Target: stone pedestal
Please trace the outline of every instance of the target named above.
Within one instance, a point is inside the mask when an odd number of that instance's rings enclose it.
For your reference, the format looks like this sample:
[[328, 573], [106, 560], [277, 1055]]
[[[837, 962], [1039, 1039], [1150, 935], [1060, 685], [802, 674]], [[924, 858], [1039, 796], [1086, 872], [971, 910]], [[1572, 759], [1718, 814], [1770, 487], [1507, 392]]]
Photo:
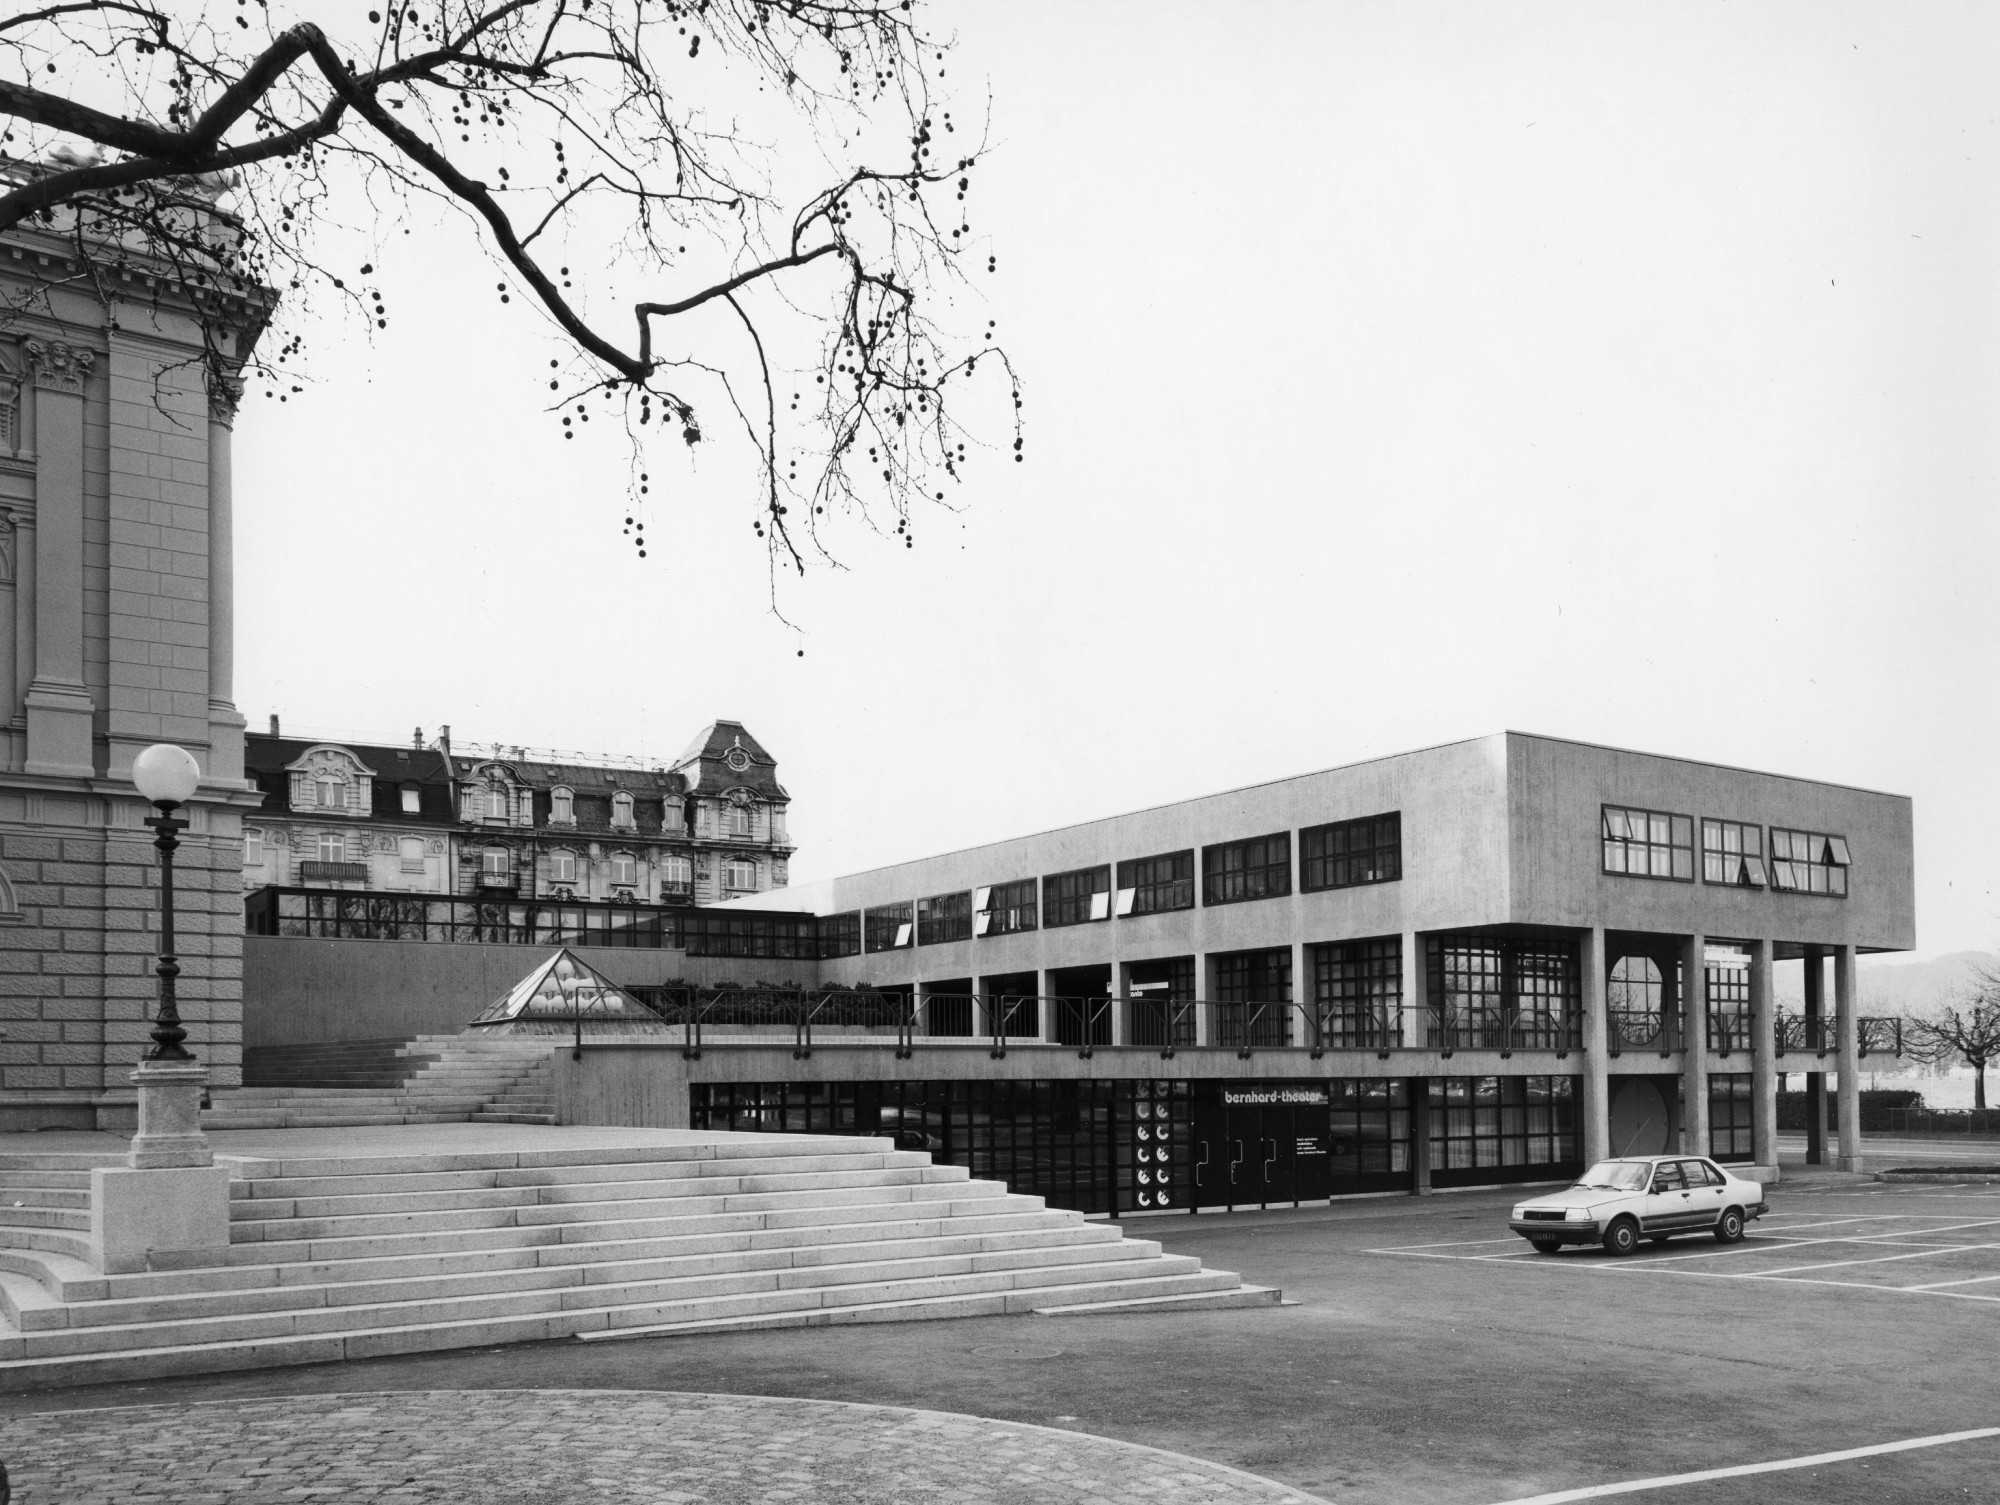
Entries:
[[206, 1167], [212, 1164], [211, 1148], [200, 1130], [200, 1104], [207, 1081], [207, 1068], [196, 1062], [183, 1063], [146, 1061], [130, 1077], [138, 1090], [137, 1129], [127, 1161], [135, 1169]]
[[92, 1169], [91, 1246], [100, 1274], [136, 1273], [152, 1268], [181, 1268], [222, 1262], [229, 1243], [229, 1172], [225, 1166], [203, 1165], [160, 1169], [98, 1168]]

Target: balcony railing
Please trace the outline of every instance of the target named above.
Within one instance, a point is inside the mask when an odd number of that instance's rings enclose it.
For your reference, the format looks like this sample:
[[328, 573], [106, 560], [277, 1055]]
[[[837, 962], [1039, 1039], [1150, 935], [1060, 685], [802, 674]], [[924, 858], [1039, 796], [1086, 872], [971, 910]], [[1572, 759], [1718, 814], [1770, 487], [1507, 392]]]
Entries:
[[301, 876], [309, 882], [366, 882], [369, 877], [369, 864], [353, 862], [308, 860], [300, 864]]
[[1504, 1058], [1516, 1050], [1551, 1050], [1561, 1054], [1581, 1047], [1581, 1023], [1577, 1013], [1504, 1008], [1433, 1007], [1428, 1010], [1427, 1043], [1447, 1056], [1462, 1048], [1498, 1050]]

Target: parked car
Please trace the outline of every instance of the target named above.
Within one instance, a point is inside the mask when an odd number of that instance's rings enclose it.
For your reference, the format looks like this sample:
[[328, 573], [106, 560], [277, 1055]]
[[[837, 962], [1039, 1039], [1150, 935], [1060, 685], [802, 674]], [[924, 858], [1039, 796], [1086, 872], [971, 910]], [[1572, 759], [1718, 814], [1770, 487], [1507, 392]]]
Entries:
[[1526, 1238], [1538, 1253], [1552, 1254], [1567, 1244], [1599, 1243], [1614, 1256], [1633, 1254], [1642, 1238], [1661, 1243], [1680, 1233], [1710, 1233], [1718, 1242], [1733, 1243], [1743, 1238], [1745, 1225], [1768, 1211], [1761, 1183], [1735, 1177], [1708, 1159], [1683, 1156], [1646, 1156], [1606, 1160], [1591, 1167], [1572, 1187], [1518, 1203], [1513, 1209], [1509, 1227]]

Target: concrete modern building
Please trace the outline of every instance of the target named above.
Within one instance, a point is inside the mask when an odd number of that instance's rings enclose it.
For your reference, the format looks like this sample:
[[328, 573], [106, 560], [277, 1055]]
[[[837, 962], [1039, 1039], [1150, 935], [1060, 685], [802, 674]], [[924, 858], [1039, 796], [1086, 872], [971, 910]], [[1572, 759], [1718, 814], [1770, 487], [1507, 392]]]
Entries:
[[[1306, 1201], [1344, 1192], [1548, 1178], [1610, 1153], [1687, 1150], [1776, 1172], [1776, 1073], [1839, 1064], [1843, 1095], [1855, 1092], [1867, 1031], [1856, 1015], [1855, 956], [1914, 945], [1911, 807], [1906, 797], [1510, 732], [1293, 778], [757, 897], [746, 904], [816, 915], [821, 955], [815, 980], [907, 995], [915, 1027], [908, 1056], [824, 1051], [758, 1079], [722, 1049], [687, 1064], [692, 1122], [713, 1126], [842, 1127], [875, 1113], [966, 1150], [999, 1122], [1101, 1115], [1101, 1150], [1061, 1149], [1070, 1160], [1093, 1156], [1091, 1198], [1118, 1209]], [[1772, 968], [1803, 965], [1808, 1016], [1819, 1015], [1825, 964], [1833, 964], [1834, 1009], [1786, 1032], [1774, 1013]], [[1845, 1158], [1859, 1156], [1853, 1103], [1841, 1114]], [[940, 1060], [943, 1040], [974, 1046]]]
[[221, 293], [114, 250], [86, 267], [67, 216], [0, 236], [0, 1031], [0, 1129], [132, 1124], [130, 1072], [145, 1045], [154, 988], [156, 860], [129, 771], [136, 752], [155, 741], [179, 742], [198, 758], [204, 777], [178, 857], [181, 1008], [218, 1082], [235, 1081], [240, 959], [240, 813], [258, 798], [242, 778], [243, 722], [233, 705], [230, 435], [241, 390], [238, 375], [267, 319], [259, 298]]
[[453, 750], [448, 727], [428, 744], [420, 731], [404, 746], [284, 738], [273, 716], [271, 732], [246, 738], [246, 769], [264, 798], [244, 826], [243, 888], [478, 896], [498, 901], [540, 899], [667, 904], [715, 903], [784, 885], [791, 853], [786, 822], [788, 800], [769, 752], [737, 721], [711, 722], [672, 764], [582, 759], [514, 747]]

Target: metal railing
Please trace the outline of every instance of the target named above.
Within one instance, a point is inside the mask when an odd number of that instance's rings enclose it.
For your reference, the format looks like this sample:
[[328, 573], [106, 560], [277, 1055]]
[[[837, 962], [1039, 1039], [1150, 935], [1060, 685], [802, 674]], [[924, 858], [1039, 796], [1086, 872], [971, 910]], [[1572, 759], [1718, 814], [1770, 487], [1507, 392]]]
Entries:
[[[1820, 1058], [1838, 1052], [1837, 1017], [1831, 1014], [1814, 1017], [1787, 1013], [1779, 1015], [1774, 1022], [1776, 1056], [1783, 1057], [1792, 1052], [1811, 1053]], [[1856, 1019], [1857, 1054], [1861, 1057], [1877, 1054], [1903, 1055], [1903, 1019], [1899, 1016], [1863, 1016]]]
[[[1875, 1110], [1864, 1124], [1864, 1132], [1929, 1137], [2000, 1138], [2000, 1109], [1968, 1109], [1892, 1108]], [[1874, 1120], [1882, 1122], [1883, 1128], [1873, 1127]]]
[[1505, 1058], [1517, 1050], [1553, 1050], [1560, 1056], [1581, 1047], [1581, 1018], [1574, 1012], [1523, 1011], [1511, 1008], [1468, 1009], [1436, 1004], [1427, 1010], [1427, 1043], [1447, 1058], [1458, 1049], [1496, 1049]]

